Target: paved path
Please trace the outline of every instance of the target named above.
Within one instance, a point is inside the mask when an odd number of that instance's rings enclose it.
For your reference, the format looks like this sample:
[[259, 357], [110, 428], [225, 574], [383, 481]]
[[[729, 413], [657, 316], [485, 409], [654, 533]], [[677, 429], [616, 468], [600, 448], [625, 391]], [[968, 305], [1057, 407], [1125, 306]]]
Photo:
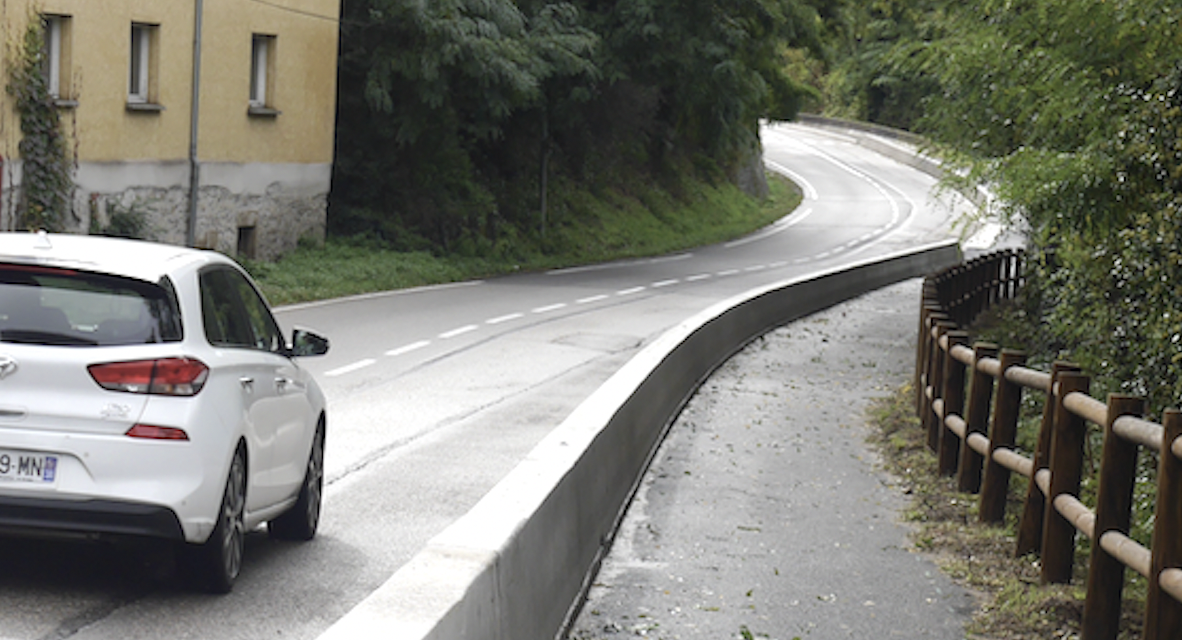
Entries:
[[893, 479], [883, 472], [865, 438], [870, 434], [865, 411], [871, 399], [892, 393], [910, 376], [921, 282], [914, 280], [876, 292], [776, 330], [751, 344], [714, 374], [682, 413], [646, 478], [570, 637], [576, 640], [606, 640], [632, 637], [708, 640], [766, 638], [774, 640], [860, 638], [959, 639], [975, 601], [944, 576], [928, 557], [916, 552], [900, 519], [907, 502]]

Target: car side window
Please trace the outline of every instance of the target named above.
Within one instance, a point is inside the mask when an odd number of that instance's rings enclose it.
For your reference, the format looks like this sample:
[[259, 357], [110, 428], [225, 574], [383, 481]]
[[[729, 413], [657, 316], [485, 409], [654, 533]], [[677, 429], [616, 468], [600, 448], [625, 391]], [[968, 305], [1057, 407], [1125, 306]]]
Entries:
[[200, 276], [203, 320], [207, 339], [212, 345], [256, 349], [273, 352], [281, 352], [285, 344], [277, 324], [266, 305], [250, 283], [237, 271], [227, 268], [215, 268], [203, 272]]

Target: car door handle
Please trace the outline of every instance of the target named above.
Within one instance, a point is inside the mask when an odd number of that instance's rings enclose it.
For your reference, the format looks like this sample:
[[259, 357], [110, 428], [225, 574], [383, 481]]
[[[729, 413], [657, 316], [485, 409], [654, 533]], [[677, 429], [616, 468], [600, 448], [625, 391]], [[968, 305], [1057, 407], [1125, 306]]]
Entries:
[[239, 381], [242, 387], [248, 392], [253, 392], [254, 388], [254, 379], [250, 377], [240, 377]]
[[294, 382], [292, 379], [285, 377], [281, 376], [275, 378], [275, 382], [276, 388], [278, 392], [282, 393], [286, 390], [289, 385], [294, 384]]

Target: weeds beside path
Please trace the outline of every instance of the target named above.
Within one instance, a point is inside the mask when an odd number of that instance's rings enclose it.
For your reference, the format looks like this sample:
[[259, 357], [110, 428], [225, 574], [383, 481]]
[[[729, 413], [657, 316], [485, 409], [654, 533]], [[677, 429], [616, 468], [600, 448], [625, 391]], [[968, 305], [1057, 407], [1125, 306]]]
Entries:
[[[981, 594], [984, 604], [966, 630], [970, 637], [1003, 640], [1078, 640], [1086, 587], [1081, 575], [1069, 585], [1040, 585], [1038, 558], [1034, 555], [1014, 558], [1016, 515], [1021, 506], [1012, 495], [1005, 526], [988, 526], [977, 523], [977, 496], [956, 491], [954, 478], [938, 476], [936, 456], [926, 447], [926, 436], [914, 415], [913, 393], [909, 386], [877, 401], [870, 412], [875, 428], [872, 443], [879, 447], [888, 471], [899, 478], [904, 491], [912, 500], [904, 519], [913, 524], [915, 546], [934, 555], [943, 570], [962, 585]], [[1141, 604], [1127, 603], [1122, 637], [1139, 638]], [[1087, 566], [1086, 558], [1076, 558], [1077, 573]]]

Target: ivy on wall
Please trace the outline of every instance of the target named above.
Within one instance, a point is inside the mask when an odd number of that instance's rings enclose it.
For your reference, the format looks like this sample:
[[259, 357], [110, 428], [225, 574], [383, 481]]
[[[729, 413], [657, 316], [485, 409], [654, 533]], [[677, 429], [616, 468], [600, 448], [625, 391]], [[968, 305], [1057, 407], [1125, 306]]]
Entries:
[[15, 100], [22, 136], [18, 147], [22, 160], [22, 190], [17, 214], [18, 226], [30, 230], [60, 231], [69, 209], [73, 187], [72, 166], [61, 130], [59, 112], [54, 98], [50, 93], [45, 70], [44, 36], [39, 16], [33, 15], [24, 35], [23, 41], [16, 49], [8, 80], [7, 91]]

